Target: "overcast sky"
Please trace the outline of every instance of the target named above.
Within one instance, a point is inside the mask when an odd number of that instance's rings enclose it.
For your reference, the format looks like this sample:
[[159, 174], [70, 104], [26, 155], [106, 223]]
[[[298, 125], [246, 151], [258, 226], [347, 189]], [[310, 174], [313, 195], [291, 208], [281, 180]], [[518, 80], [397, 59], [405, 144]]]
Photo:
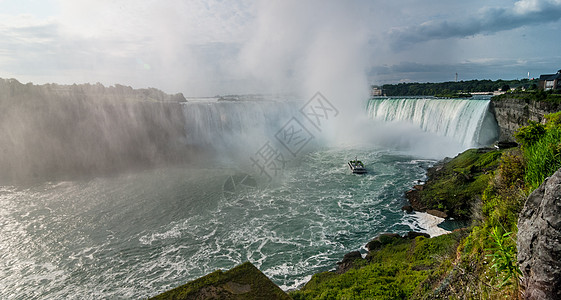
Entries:
[[212, 96], [217, 94], [324, 90], [337, 85], [345, 89], [355, 89], [372, 84], [408, 82], [437, 82], [454, 80], [456, 72], [460, 80], [481, 79], [518, 79], [556, 72], [561, 66], [561, 0], [490, 0], [454, 1], [449, 0], [343, 1], [233, 1], [210, 0], [0, 0], [0, 78], [15, 78], [24, 83], [101, 83], [108, 85], [118, 83], [135, 87], [155, 87], [171, 93], [181, 92], [188, 96]]

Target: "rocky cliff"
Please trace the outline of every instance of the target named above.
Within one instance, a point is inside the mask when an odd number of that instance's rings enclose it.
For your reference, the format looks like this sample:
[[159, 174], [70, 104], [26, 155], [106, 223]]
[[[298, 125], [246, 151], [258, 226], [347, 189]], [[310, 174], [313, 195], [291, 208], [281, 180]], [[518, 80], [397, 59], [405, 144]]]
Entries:
[[544, 183], [529, 196], [522, 211], [519, 216], [517, 241], [519, 266], [524, 275], [523, 284], [525, 288], [525, 299], [561, 299], [561, 178], [561, 169], [544, 181]]
[[499, 142], [514, 142], [514, 134], [517, 129], [528, 124], [528, 120], [539, 122], [544, 122], [544, 115], [546, 115], [561, 110], [561, 105], [548, 102], [525, 99], [510, 97], [494, 98], [491, 99], [490, 111], [494, 114], [500, 129], [499, 138]]

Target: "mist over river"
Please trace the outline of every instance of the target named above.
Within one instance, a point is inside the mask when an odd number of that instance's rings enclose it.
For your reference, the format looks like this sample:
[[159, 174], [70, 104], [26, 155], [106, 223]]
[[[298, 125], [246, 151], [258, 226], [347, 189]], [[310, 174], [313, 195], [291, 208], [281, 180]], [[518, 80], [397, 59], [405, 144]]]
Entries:
[[[406, 203], [403, 193], [425, 177], [426, 168], [446, 155], [451, 156], [467, 148], [488, 144], [496, 138], [496, 126], [487, 109], [488, 98], [473, 100], [440, 100], [429, 98], [380, 98], [367, 101], [346, 135], [330, 136], [331, 126], [326, 123], [316, 129], [301, 114], [302, 103], [287, 101], [193, 101], [181, 103], [182, 117], [170, 114], [183, 123], [183, 137], [156, 138], [158, 132], [150, 132], [145, 140], [160, 142], [174, 141], [173, 155], [182, 154], [176, 148], [185, 145], [205, 154], [176, 164], [159, 164], [148, 168], [132, 169], [101, 175], [58, 178], [0, 185], [0, 299], [135, 299], [152, 296], [218, 269], [228, 269], [249, 260], [284, 290], [302, 286], [315, 273], [333, 269], [346, 252], [360, 249], [371, 239], [383, 232], [405, 233], [410, 230], [431, 231], [423, 214], [405, 214], [400, 207]], [[264, 175], [251, 160], [269, 141], [285, 160], [279, 173]], [[310, 133], [311, 138], [293, 156], [290, 147], [284, 147], [279, 134], [293, 119]], [[363, 161], [369, 173], [364, 175], [352, 175], [345, 163], [356, 157]], [[177, 132], [177, 125], [153, 121]], [[169, 149], [157, 145], [154, 156], [163, 155], [157, 149]], [[147, 154], [138, 151], [139, 160]]]

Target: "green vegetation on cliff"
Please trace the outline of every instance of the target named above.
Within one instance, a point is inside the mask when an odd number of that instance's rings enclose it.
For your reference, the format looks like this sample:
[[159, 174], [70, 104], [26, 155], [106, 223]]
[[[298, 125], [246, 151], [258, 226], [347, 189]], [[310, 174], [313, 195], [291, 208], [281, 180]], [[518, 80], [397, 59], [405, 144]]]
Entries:
[[[502, 298], [515, 299], [520, 297], [519, 282], [521, 272], [517, 265], [516, 239], [518, 217], [528, 194], [538, 187], [546, 177], [550, 176], [561, 167], [561, 112], [545, 116], [546, 124], [533, 123], [519, 129], [516, 138], [522, 147], [503, 150], [484, 151], [468, 150], [440, 167], [419, 193], [422, 199], [428, 200], [427, 207], [450, 209], [458, 206], [457, 195], [463, 195], [460, 207], [470, 207], [468, 213], [472, 221], [468, 236], [460, 242], [453, 268], [448, 271], [438, 298], [469, 298], [492, 299]], [[484, 165], [485, 172], [478, 172]], [[447, 280], [450, 284], [445, 286]]]
[[449, 216], [462, 219], [469, 219], [471, 214], [471, 207], [473, 202], [480, 196], [487, 186], [493, 170], [497, 169], [502, 151], [490, 150], [471, 149], [462, 153], [448, 163], [437, 166], [429, 171], [429, 179], [419, 192], [419, 200], [421, 205], [426, 209], [436, 209], [444, 212]]
[[300, 290], [289, 293], [293, 299], [398, 299], [421, 298], [431, 295], [434, 289], [438, 289], [441, 281], [445, 275], [452, 267], [456, 247], [465, 233], [464, 231], [455, 231], [454, 233], [433, 238], [419, 236], [413, 239], [386, 236], [380, 249], [370, 251], [366, 259], [357, 259], [357, 265], [363, 267], [353, 269], [342, 274], [327, 272], [317, 274]]
[[517, 131], [516, 138], [522, 147], [505, 151], [502, 155], [500, 164], [484, 192], [481, 198], [480, 209], [475, 210], [474, 220], [470, 235], [464, 241], [458, 249], [461, 256], [458, 266], [465, 269], [467, 276], [457, 276], [458, 286], [470, 291], [472, 297], [492, 298], [505, 297], [513, 299], [519, 297], [519, 277], [521, 273], [517, 266], [516, 255], [516, 241], [518, 216], [528, 195], [534, 190], [548, 177], [561, 167], [561, 112], [545, 116], [547, 121], [545, 125], [533, 122]]
[[536, 90], [530, 90], [526, 91], [517, 90], [510, 92], [501, 95], [493, 96], [493, 100], [510, 99], [516, 99], [523, 100], [527, 102], [532, 101], [542, 102], [546, 102], [554, 104], [561, 104], [561, 94], [559, 94], [559, 91], [549, 90], [550, 91]]
[[422, 95], [431, 96], [459, 93], [482, 92], [491, 92], [502, 89], [516, 88], [535, 89], [535, 88], [539, 80], [533, 80], [524, 79], [520, 80], [498, 80], [494, 81], [488, 80], [476, 80], [453, 82], [431, 83], [412, 83], [386, 84], [382, 86], [384, 93], [388, 96], [417, 96]]
[[460, 256], [458, 263], [458, 271], [452, 275], [457, 283], [457, 288], [463, 291], [464, 295], [476, 298], [497, 298], [501, 297], [516, 298], [518, 294], [518, 278], [513, 274], [505, 274], [504, 269], [497, 266], [502, 265], [513, 266], [516, 271], [516, 243], [515, 238], [518, 215], [523, 205], [526, 195], [523, 189], [524, 161], [519, 150], [515, 148], [503, 152], [500, 158], [500, 165], [492, 174], [488, 183], [479, 200], [473, 202], [472, 217], [472, 225], [470, 234], [463, 242], [458, 249]]

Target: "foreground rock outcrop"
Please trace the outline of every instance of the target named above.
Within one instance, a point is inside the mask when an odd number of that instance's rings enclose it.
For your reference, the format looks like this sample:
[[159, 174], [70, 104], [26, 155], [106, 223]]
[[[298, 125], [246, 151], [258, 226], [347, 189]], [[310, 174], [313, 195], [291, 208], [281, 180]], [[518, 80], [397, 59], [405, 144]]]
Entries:
[[528, 198], [518, 220], [518, 237], [517, 241], [519, 266], [523, 274], [523, 283], [526, 299], [561, 299], [561, 169], [544, 181], [541, 186], [532, 193]]
[[198, 299], [266, 299], [272, 300], [281, 299], [292, 299], [251, 263], [247, 262], [225, 272], [219, 270], [181, 286], [151, 298], [154, 300], [173, 299], [177, 300]]

